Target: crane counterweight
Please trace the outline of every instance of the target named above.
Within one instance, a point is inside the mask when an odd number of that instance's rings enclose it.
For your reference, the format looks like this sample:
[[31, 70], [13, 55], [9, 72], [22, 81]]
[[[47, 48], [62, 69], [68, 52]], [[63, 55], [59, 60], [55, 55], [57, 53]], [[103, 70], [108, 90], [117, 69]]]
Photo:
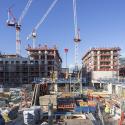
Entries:
[[7, 26], [14, 27], [15, 27], [15, 22], [11, 20], [7, 20], [6, 22]]

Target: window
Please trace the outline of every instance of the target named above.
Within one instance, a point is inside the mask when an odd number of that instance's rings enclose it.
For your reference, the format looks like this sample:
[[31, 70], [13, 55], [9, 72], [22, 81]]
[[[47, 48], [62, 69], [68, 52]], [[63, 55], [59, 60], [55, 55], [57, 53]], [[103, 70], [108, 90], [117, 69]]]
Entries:
[[38, 64], [38, 61], [35, 61], [35, 64]]
[[16, 61], [16, 64], [20, 64], [20, 61]]
[[52, 67], [48, 67], [49, 72], [51, 69], [52, 71]]
[[41, 59], [45, 59], [45, 55], [44, 57], [42, 54]]
[[34, 64], [34, 61], [30, 61], [30, 64]]
[[9, 64], [9, 62], [7, 61], [5, 61], [5, 64]]
[[52, 54], [51, 56], [49, 55], [48, 54], [47, 59], [50, 60], [54, 59], [54, 56]]
[[44, 64], [44, 61], [41, 61], [41, 64]]
[[26, 64], [27, 64], [27, 61], [24, 61], [21, 63]]
[[14, 61], [11, 61], [11, 64], [14, 64]]
[[3, 64], [3, 61], [0, 61], [0, 64]]
[[97, 51], [94, 51], [94, 54], [97, 54]]
[[54, 61], [48, 61], [48, 65], [53, 65], [54, 63]]

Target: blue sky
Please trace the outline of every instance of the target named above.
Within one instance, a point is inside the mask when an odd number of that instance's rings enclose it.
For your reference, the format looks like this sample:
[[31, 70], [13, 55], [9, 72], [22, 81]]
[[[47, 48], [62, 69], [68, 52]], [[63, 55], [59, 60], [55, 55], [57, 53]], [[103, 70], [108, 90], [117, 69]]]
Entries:
[[[118, 46], [122, 48], [121, 54], [125, 57], [125, 0], [77, 0], [77, 8], [78, 22], [78, 26], [80, 29], [81, 38], [82, 40], [79, 46], [79, 63], [81, 62], [81, 58], [88, 49], [92, 47], [111, 47]], [[74, 45], [73, 38], [74, 34], [73, 15], [72, 4], [72, 0], [59, 0], [57, 4], [52, 11], [44, 23], [40, 27], [37, 32], [38, 34], [37, 40], [37, 44], [42, 44], [40, 45], [48, 44], [51, 48], [51, 46], [56, 44], [59, 50], [61, 56], [63, 60], [65, 66], [65, 59], [64, 48], [69, 48], [68, 59], [68, 64], [74, 64]], [[0, 0], [0, 35], [1, 39], [0, 40], [0, 51], [4, 53], [15, 53], [15, 30], [6, 26], [7, 15], [7, 11], [9, 7], [13, 5], [13, 13], [17, 19], [20, 15], [28, 0]], [[21, 53], [23, 56], [27, 56], [25, 49], [28, 43], [32, 45], [32, 40], [27, 41], [26, 39], [27, 35], [31, 32], [33, 28], [38, 22], [53, 1], [54, 0], [34, 0], [28, 12], [24, 18], [22, 22], [21, 39], [22, 43], [21, 48]]]

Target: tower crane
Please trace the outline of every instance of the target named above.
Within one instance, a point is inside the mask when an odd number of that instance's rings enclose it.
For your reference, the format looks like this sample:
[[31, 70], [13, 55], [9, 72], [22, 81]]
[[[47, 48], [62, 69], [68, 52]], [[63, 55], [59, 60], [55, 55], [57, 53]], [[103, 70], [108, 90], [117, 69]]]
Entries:
[[21, 14], [21, 16], [20, 16], [18, 21], [17, 21], [12, 12], [12, 11], [10, 7], [8, 11], [8, 16], [7, 25], [10, 27], [14, 27], [16, 30], [16, 55], [20, 55], [21, 54], [20, 50], [21, 52], [20, 47], [21, 43], [20, 36], [21, 25], [22, 21], [28, 10], [32, 2], [32, 0], [28, 0], [28, 1], [24, 9]]
[[40, 24], [41, 26], [51, 11], [54, 7], [58, 1], [59, 0], [54, 0], [46, 12], [37, 24], [33, 29], [33, 31], [28, 35], [27, 40], [31, 38], [32, 38], [33, 42], [33, 48], [35, 48], [35, 40], [37, 36], [37, 31], [40, 26]]
[[73, 0], [73, 9], [74, 23], [74, 32], [75, 32], [74, 36], [75, 50], [75, 71], [78, 72], [78, 46], [81, 40], [80, 37], [80, 30], [78, 28], [77, 17], [76, 4], [76, 0]]

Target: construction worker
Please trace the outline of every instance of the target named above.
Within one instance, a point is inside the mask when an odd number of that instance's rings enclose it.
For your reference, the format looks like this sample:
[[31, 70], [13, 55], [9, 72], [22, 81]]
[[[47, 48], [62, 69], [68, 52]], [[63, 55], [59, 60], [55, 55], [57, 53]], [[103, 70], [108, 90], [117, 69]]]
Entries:
[[110, 109], [108, 105], [106, 105], [105, 110], [106, 113], [110, 113]]

